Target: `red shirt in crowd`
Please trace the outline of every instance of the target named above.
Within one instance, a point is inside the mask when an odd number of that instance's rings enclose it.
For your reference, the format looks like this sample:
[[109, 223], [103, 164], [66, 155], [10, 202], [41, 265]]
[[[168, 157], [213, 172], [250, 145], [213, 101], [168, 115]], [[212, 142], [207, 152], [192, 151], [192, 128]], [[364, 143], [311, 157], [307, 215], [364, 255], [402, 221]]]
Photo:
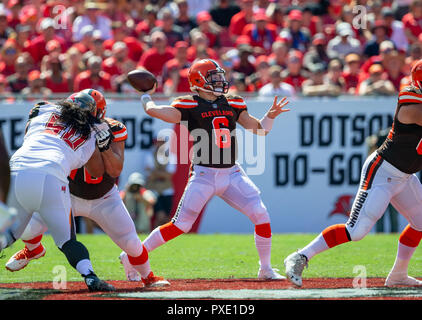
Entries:
[[15, 69], [14, 65], [6, 65], [6, 63], [5, 62], [0, 60], [0, 74], [5, 75], [3, 76], [7, 77], [15, 73]]
[[287, 83], [293, 86], [297, 92], [303, 91], [302, 90], [302, 83], [307, 79], [300, 74], [296, 75], [294, 75], [290, 74], [283, 78], [283, 82]]
[[45, 78], [45, 87], [46, 87], [52, 91], [54, 93], [66, 93], [71, 91], [70, 88], [70, 84], [68, 79], [64, 76], [62, 76], [61, 82], [58, 83], [53, 81], [50, 75]]
[[357, 74], [353, 74], [349, 72], [344, 72], [342, 75], [345, 81], [345, 87], [346, 91], [350, 90], [352, 88], [357, 88], [359, 81], [359, 75]]
[[[197, 57], [197, 48], [194, 46], [192, 46], [187, 49], [187, 59], [189, 62], [193, 62]], [[206, 53], [210, 59], [218, 60], [218, 56], [215, 50], [211, 48], [207, 47], [206, 49]]]
[[[405, 29], [406, 29], [410, 30], [412, 34], [416, 37], [417, 37], [422, 33], [422, 29], [421, 25], [422, 21], [422, 18], [415, 19], [412, 13], [407, 13], [407, 14], [403, 16], [402, 21]], [[409, 40], [411, 43], [410, 39]]]
[[173, 51], [168, 47], [163, 54], [159, 53], [156, 48], [152, 48], [146, 51], [141, 57], [139, 61], [138, 65], [143, 67], [152, 73], [156, 76], [161, 75], [164, 64], [168, 61], [174, 57]]
[[[179, 80], [178, 84], [176, 88], [176, 92], [181, 93], [191, 92], [190, 87], [188, 79], [188, 69], [181, 69], [183, 70], [179, 70]], [[173, 85], [173, 80], [170, 78], [165, 81], [165, 86], [167, 86], [169, 87]]]
[[99, 78], [94, 81], [91, 77], [91, 70], [87, 70], [82, 72], [77, 75], [74, 81], [74, 91], [80, 91], [86, 89], [91, 88], [102, 91], [111, 91], [112, 89], [111, 82], [111, 78], [109, 74], [103, 71], [99, 73]]
[[[37, 65], [42, 59], [45, 55], [48, 55], [46, 48], [47, 41], [45, 39], [43, 35], [41, 35], [31, 40], [27, 50], [31, 55], [34, 60], [34, 61]], [[57, 40], [60, 44], [62, 53], [66, 49], [65, 44], [65, 40], [62, 38], [58, 36], [54, 36], [53, 40]]]
[[231, 20], [229, 28], [229, 31], [232, 36], [239, 36], [242, 34], [243, 30], [243, 29], [249, 22], [247, 21], [245, 16], [245, 12], [241, 11], [240, 12], [234, 15]]
[[277, 39], [277, 27], [272, 24], [267, 24], [264, 30], [258, 30], [255, 24], [248, 24], [243, 28], [242, 35], [246, 35], [249, 39], [249, 44], [254, 47], [259, 47], [264, 49], [267, 53], [271, 52], [273, 42]]
[[[142, 55], [144, 50], [142, 45], [140, 41], [134, 37], [126, 37], [123, 41], [126, 45], [128, 49], [128, 55], [129, 59], [134, 60], [132, 61], [138, 62], [140, 59]], [[106, 50], [112, 50], [112, 48], [116, 41], [113, 39], [109, 39], [104, 42], [103, 45]]]

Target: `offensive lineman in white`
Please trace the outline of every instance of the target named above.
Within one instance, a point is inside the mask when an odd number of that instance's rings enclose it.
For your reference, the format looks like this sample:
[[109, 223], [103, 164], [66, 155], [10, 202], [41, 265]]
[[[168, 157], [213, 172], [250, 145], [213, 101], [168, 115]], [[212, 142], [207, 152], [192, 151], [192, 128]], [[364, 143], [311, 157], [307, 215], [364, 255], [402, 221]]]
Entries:
[[67, 178], [71, 171], [85, 165], [88, 171], [94, 176], [102, 176], [105, 167], [97, 164], [102, 163], [100, 151], [111, 142], [111, 133], [107, 125], [96, 123], [96, 104], [94, 99], [85, 93], [81, 93], [75, 96], [74, 103], [63, 101], [53, 104], [46, 102], [38, 103], [31, 111], [27, 125], [23, 145], [15, 152], [10, 161], [11, 175], [11, 185], [9, 199], [9, 204], [17, 210], [17, 220], [8, 231], [6, 235], [6, 241], [0, 244], [0, 250], [8, 247], [20, 238], [34, 212], [38, 212], [48, 227], [57, 246], [65, 255], [68, 261], [83, 277], [87, 286], [90, 291], [113, 291], [114, 287], [99, 279], [95, 274], [89, 258], [89, 253], [85, 246], [76, 240], [68, 183]]

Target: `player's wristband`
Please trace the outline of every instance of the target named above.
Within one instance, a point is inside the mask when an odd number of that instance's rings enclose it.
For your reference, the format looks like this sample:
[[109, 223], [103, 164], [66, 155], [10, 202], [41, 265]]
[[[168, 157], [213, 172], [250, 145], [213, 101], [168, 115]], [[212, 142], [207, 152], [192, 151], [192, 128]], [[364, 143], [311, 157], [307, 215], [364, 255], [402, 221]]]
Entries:
[[150, 101], [152, 101], [152, 99], [150, 95], [148, 94], [143, 94], [141, 97], [141, 101], [145, 110], [146, 106], [146, 104]]
[[262, 128], [267, 132], [271, 131], [274, 121], [274, 119], [268, 117], [268, 114], [265, 114], [265, 115], [260, 121]]

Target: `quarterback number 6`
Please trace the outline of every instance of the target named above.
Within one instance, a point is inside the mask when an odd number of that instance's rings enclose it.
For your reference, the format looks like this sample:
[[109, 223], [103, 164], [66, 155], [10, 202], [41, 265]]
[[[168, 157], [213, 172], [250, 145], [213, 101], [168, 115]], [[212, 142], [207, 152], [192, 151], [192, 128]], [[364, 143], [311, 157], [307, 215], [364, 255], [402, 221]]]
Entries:
[[227, 128], [221, 128], [221, 125], [228, 127], [229, 123], [228, 119], [225, 117], [215, 117], [212, 122], [213, 128], [215, 135], [215, 141], [216, 145], [220, 148], [229, 148], [231, 145], [231, 137], [230, 130]]

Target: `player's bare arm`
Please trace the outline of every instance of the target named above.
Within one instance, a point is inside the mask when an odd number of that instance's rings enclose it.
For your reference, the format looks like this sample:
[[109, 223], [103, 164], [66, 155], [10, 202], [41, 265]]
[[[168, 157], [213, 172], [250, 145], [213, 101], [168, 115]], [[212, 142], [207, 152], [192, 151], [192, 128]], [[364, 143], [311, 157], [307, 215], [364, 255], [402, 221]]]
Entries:
[[154, 93], [156, 88], [156, 84], [152, 89], [142, 95], [141, 99], [145, 112], [150, 116], [164, 121], [170, 123], [179, 123], [181, 120], [181, 112], [173, 107], [168, 105], [156, 105], [154, 101], [151, 98], [150, 94]]
[[405, 105], [400, 108], [398, 115], [398, 119], [401, 123], [406, 124], [416, 124], [420, 126], [422, 126], [422, 104], [411, 104], [409, 105]]
[[85, 167], [90, 175], [97, 178], [102, 177], [105, 171], [105, 167], [103, 161], [101, 153], [98, 148], [99, 147], [96, 147], [94, 153], [85, 165]]
[[276, 96], [271, 107], [265, 115], [261, 120], [259, 120], [248, 113], [247, 110], [244, 111], [239, 115], [238, 122], [241, 126], [257, 135], [267, 135], [271, 129], [273, 124], [274, 119], [282, 113], [290, 111], [290, 109], [285, 109], [285, 108], [289, 102], [286, 97], [282, 98], [278, 103], [278, 97]]
[[109, 149], [101, 153], [102, 158], [104, 163], [105, 172], [110, 176], [116, 179], [120, 174], [123, 168], [124, 160], [124, 149], [125, 145], [124, 141], [116, 141], [118, 142], [113, 141], [111, 144]]

